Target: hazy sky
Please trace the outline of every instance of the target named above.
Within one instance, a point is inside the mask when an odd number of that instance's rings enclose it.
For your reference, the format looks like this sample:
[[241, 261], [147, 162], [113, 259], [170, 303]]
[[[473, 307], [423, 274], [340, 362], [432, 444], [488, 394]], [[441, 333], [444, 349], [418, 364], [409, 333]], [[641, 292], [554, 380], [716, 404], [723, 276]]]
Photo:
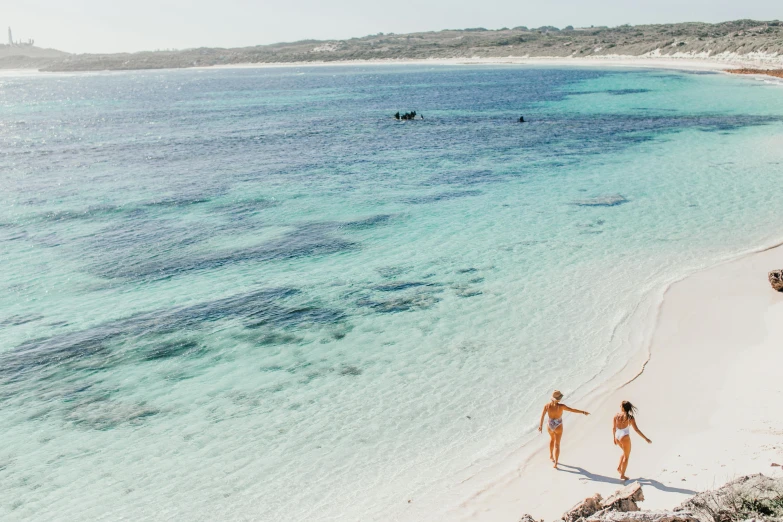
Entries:
[[[610, 25], [694, 21], [716, 22], [744, 18], [769, 20], [783, 17], [783, 2], [778, 0], [537, 0], [388, 0], [383, 2], [366, 0], [0, 0], [0, 27], [11, 26], [16, 39], [35, 38], [37, 45], [75, 52], [113, 52], [208, 46], [235, 47], [311, 38], [315, 39], [346, 38], [382, 32], [399, 33], [480, 26], [492, 29], [522, 25], [533, 27], [545, 25], [566, 26]], [[6, 41], [3, 29], [0, 41]]]

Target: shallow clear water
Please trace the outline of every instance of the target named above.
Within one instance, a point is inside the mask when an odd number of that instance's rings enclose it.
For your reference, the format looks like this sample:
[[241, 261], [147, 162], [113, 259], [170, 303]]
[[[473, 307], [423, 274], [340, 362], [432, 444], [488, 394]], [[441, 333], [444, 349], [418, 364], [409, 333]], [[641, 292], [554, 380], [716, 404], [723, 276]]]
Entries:
[[[537, 409], [554, 386], [576, 399], [617, 371], [642, 347], [641, 318], [667, 283], [699, 268], [778, 240], [783, 212], [783, 90], [777, 85], [719, 75], [637, 70], [390, 66], [374, 68], [233, 69], [18, 77], [0, 76], [0, 393], [2, 519], [403, 520], [407, 498], [434, 498], [451, 487], [457, 474], [492, 461], [535, 428]], [[389, 115], [415, 108], [424, 114], [424, 121], [396, 122]]]

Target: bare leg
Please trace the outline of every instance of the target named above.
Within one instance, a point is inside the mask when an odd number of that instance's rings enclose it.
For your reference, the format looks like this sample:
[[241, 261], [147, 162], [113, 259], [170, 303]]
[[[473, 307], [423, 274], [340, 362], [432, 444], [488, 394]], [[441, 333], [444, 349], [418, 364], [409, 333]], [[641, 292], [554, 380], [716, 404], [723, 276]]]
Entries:
[[548, 430], [550, 437], [549, 452], [550, 450], [550, 459], [553, 463], [555, 461], [554, 454], [553, 455], [555, 444], [555, 435], [553, 431], [552, 430]]
[[554, 433], [555, 437], [554, 446], [554, 468], [557, 469], [560, 453], [560, 445], [563, 432], [563, 428], [562, 425], [556, 429]]
[[625, 460], [625, 453], [622, 449], [622, 446], [618, 440], [617, 445], [622, 451], [617, 470], [622, 477], [623, 473], [623, 467]]
[[620, 439], [619, 443], [623, 451], [623, 456], [621, 459], [619, 470], [622, 480], [628, 480], [628, 478], [625, 474], [627, 468], [630, 455], [631, 451], [631, 439], [629, 435]]

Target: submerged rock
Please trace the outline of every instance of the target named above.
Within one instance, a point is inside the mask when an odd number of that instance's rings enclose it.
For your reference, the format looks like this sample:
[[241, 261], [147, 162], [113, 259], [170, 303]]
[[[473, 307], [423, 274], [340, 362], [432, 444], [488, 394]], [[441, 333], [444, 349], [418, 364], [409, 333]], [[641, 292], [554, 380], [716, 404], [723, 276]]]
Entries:
[[574, 204], [578, 206], [606, 206], [608, 207], [620, 205], [629, 202], [627, 198], [620, 194], [614, 194], [610, 195], [605, 195], [587, 199], [574, 201]]
[[773, 289], [777, 291], [783, 292], [783, 270], [774, 270], [768, 273], [768, 278], [770, 283]]

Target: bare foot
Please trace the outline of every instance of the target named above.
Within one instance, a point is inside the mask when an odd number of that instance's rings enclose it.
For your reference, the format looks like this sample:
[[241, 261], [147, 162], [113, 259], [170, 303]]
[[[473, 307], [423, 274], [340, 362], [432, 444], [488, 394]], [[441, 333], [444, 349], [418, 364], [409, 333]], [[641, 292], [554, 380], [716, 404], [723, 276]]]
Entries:
[[550, 455], [550, 461], [554, 462], [555, 461], [553, 456]]
[[556, 462], [554, 462], [554, 466], [553, 467], [554, 469], [558, 469], [558, 463]]
[[630, 480], [627, 476], [623, 475], [619, 478], [624, 481]]

